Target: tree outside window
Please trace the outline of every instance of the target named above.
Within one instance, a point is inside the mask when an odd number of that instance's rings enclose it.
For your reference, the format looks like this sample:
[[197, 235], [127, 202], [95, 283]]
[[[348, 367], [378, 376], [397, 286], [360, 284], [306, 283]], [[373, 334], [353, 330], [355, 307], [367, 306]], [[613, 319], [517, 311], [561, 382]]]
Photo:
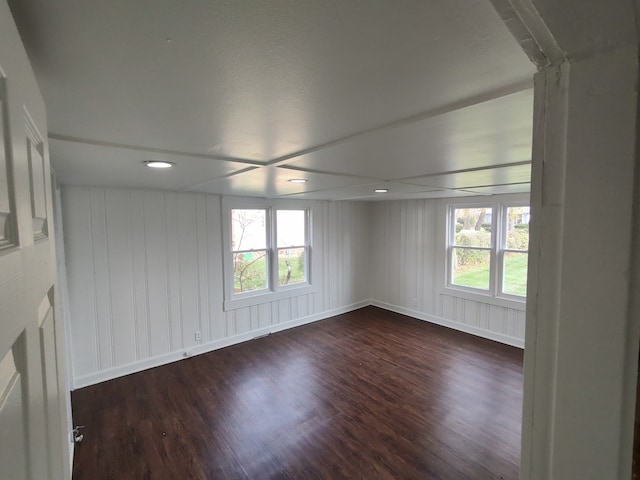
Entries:
[[267, 236], [266, 223], [266, 209], [233, 209], [231, 226], [232, 236], [232, 252], [233, 262], [234, 292], [237, 293], [260, 290], [268, 288], [268, 269], [266, 240]]
[[[280, 287], [308, 283], [307, 265], [308, 253], [307, 226], [308, 213], [305, 209], [297, 210], [263, 208], [265, 209], [231, 209], [231, 248], [233, 272], [233, 293], [238, 294], [263, 290], [273, 290], [272, 281]], [[275, 275], [272, 280], [272, 271]]]

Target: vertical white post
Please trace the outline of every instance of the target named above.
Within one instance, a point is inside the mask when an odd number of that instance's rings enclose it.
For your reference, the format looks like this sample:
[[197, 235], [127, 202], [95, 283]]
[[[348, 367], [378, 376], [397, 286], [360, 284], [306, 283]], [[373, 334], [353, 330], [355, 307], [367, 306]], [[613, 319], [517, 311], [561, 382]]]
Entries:
[[636, 380], [640, 317], [638, 309], [639, 285], [637, 281], [640, 209], [637, 196], [637, 170], [638, 60], [636, 46], [628, 46], [580, 60], [547, 67], [536, 75], [532, 199], [532, 227], [525, 355], [525, 379], [521, 478], [527, 480], [630, 479], [635, 389]]

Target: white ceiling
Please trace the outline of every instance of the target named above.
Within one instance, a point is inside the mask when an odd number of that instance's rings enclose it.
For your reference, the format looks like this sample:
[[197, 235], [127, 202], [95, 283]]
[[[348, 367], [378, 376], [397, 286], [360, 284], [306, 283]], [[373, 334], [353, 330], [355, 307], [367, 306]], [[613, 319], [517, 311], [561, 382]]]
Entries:
[[[72, 0], [17, 0], [9, 1], [47, 103], [51, 157], [59, 182], [76, 184], [133, 187], [286, 198], [347, 199], [418, 198], [529, 191], [532, 118], [532, 77], [535, 69], [487, 0], [398, 0], [215, 1], [211, 0], [111, 0], [107, 2], [79, 2]], [[170, 171], [154, 171], [143, 166], [143, 160], [166, 159], [177, 163]], [[387, 195], [373, 194], [373, 188], [383, 185], [390, 190]], [[290, 178], [307, 178], [307, 184], [289, 184]]]

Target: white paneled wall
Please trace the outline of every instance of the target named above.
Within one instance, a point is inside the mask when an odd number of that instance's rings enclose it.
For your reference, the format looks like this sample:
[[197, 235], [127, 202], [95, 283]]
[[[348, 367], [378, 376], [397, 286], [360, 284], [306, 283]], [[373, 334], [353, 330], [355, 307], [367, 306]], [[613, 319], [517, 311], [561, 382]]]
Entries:
[[373, 267], [371, 297], [381, 303], [407, 308], [417, 312], [434, 313], [433, 308], [435, 304], [434, 278], [436, 254], [436, 202], [432, 200], [380, 202], [373, 205], [372, 212], [372, 256], [376, 259]]
[[[354, 202], [317, 202], [313, 222], [313, 253], [319, 260], [313, 273], [314, 292], [223, 311], [223, 264], [221, 211], [221, 197], [213, 195], [67, 186], [61, 189], [69, 290], [69, 313], [75, 388], [87, 385], [263, 335], [370, 304], [517, 346], [524, 344], [525, 303], [477, 297], [444, 288], [444, 252], [442, 200], [417, 200], [368, 203]], [[202, 342], [196, 342], [194, 332], [201, 332]]]
[[[370, 257], [369, 240], [369, 205], [355, 202], [322, 202], [313, 223], [314, 253], [321, 258], [319, 271], [312, 271], [316, 292], [223, 312], [223, 290], [221, 212], [220, 197], [212, 195], [66, 186], [62, 190], [63, 216], [70, 299], [69, 310], [75, 387], [79, 387], [231, 344], [263, 334], [337, 314], [367, 304]], [[202, 342], [195, 342], [195, 331], [201, 332]]]
[[442, 200], [427, 199], [421, 200], [382, 202], [374, 204], [371, 211], [372, 258], [376, 259], [371, 268], [371, 296], [373, 304], [401, 313], [502, 342], [522, 347], [524, 343], [525, 303], [521, 302], [464, 294], [445, 288], [444, 254], [444, 237], [445, 211]]

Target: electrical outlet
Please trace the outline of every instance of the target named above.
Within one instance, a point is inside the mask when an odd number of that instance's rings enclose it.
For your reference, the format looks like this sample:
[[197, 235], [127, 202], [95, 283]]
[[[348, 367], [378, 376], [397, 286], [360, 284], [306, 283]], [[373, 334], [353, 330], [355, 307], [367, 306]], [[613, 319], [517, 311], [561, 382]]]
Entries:
[[202, 341], [202, 336], [200, 331], [196, 331], [195, 334], [195, 341], [198, 342], [198, 343]]

